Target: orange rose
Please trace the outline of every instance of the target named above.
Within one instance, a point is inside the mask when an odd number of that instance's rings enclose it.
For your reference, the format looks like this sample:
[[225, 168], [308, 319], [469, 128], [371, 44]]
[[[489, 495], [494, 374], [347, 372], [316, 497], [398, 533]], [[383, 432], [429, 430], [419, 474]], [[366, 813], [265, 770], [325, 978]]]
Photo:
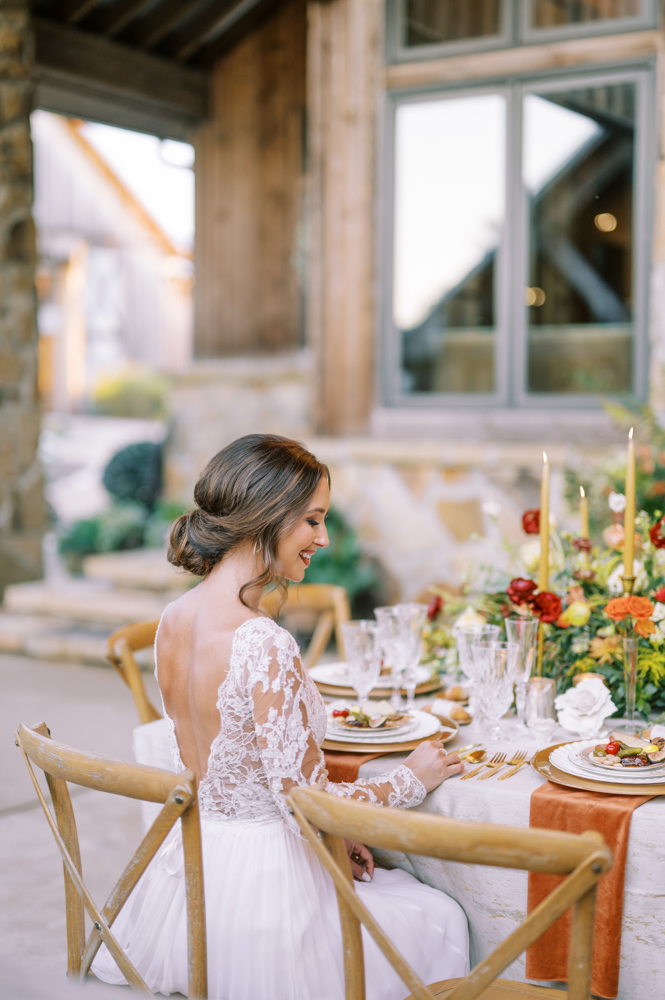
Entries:
[[648, 617], [643, 619], [637, 619], [635, 622], [635, 632], [646, 638], [651, 634], [656, 633], [656, 625]]
[[630, 614], [637, 619], [646, 619], [650, 618], [654, 611], [654, 606], [648, 598], [637, 596], [628, 596], [628, 609]]
[[625, 597], [613, 598], [604, 609], [606, 614], [615, 621], [619, 621], [626, 617], [630, 614], [629, 603], [629, 598]]

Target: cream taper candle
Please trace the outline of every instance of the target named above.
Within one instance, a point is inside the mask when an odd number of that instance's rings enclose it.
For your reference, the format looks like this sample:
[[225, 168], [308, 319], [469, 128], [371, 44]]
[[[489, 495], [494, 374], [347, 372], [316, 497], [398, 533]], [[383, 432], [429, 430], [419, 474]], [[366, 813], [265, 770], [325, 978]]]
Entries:
[[549, 464], [546, 455], [543, 451], [543, 468], [541, 484], [540, 529], [540, 553], [538, 587], [541, 592], [548, 590], [549, 582], [549, 519], [550, 479]]
[[624, 515], [624, 547], [623, 554], [624, 576], [625, 580], [624, 585], [625, 592], [630, 593], [633, 584], [634, 548], [635, 526], [636, 500], [635, 468], [635, 453], [633, 435], [633, 428], [631, 428], [629, 434], [627, 456], [627, 462], [625, 486], [626, 505]]

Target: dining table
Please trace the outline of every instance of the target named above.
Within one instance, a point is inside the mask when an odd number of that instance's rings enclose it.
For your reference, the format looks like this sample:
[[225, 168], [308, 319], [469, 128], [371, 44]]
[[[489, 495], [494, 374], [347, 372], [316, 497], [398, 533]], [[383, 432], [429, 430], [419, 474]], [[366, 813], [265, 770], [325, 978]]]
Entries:
[[[632, 815], [628, 846], [622, 926], [618, 1000], [661, 1000], [665, 983], [665, 795], [641, 804]], [[471, 967], [489, 955], [527, 916], [527, 871], [466, 864], [406, 854], [374, 851], [378, 863], [408, 871], [427, 884], [447, 893], [461, 905], [469, 920]], [[428, 795], [417, 810], [443, 817], [524, 828], [529, 826], [531, 794], [546, 781], [527, 763], [506, 780], [499, 780], [505, 768], [480, 781], [487, 769], [467, 781], [453, 775]], [[516, 729], [514, 717], [501, 720], [501, 737], [496, 741], [486, 739], [486, 732], [477, 721], [463, 727], [445, 747], [447, 753], [476, 742], [487, 749], [487, 761], [497, 751], [506, 752], [508, 760], [518, 751], [526, 751], [529, 759], [539, 748], [577, 739], [558, 726], [547, 739], [535, 742], [526, 729], [523, 734]], [[359, 777], [370, 779], [403, 763], [407, 755], [394, 753], [369, 760], [360, 766]], [[520, 982], [535, 982], [525, 977], [525, 957], [524, 953], [501, 975]], [[602, 913], [598, 916], [595, 933], [602, 933]], [[565, 988], [565, 984], [537, 981], [541, 985]]]

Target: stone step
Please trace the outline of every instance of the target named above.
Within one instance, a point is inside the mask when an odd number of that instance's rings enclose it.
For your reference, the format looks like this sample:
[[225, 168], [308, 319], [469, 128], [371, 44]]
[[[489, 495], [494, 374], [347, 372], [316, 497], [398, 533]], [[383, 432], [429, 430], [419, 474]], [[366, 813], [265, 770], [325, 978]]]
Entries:
[[110, 581], [117, 588], [153, 591], [186, 590], [193, 585], [194, 577], [171, 565], [167, 560], [165, 549], [147, 548], [134, 550], [93, 555], [89, 556], [84, 560], [83, 569], [85, 577]]
[[[42, 660], [111, 667], [106, 657], [107, 637], [112, 630], [107, 626], [91, 623], [85, 624], [71, 620], [36, 615], [0, 613], [0, 652], [18, 654]], [[154, 669], [152, 649], [145, 649], [135, 653], [137, 660], [143, 669]]]
[[5, 590], [3, 611], [9, 614], [47, 617], [76, 622], [92, 623], [107, 626], [109, 631], [124, 624], [159, 618], [167, 604], [181, 596], [181, 591], [150, 591], [115, 588], [106, 580], [59, 580], [57, 584], [43, 581], [10, 585]]

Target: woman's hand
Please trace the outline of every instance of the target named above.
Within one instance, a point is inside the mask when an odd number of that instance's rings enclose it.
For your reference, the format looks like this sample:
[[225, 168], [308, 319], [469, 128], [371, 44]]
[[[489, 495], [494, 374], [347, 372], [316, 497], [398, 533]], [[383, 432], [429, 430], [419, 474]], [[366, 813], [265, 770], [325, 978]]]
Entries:
[[425, 787], [428, 793], [437, 787], [450, 776], [461, 773], [465, 767], [456, 754], [446, 754], [442, 743], [435, 741], [424, 741], [405, 759], [404, 764], [410, 767]]
[[352, 872], [355, 879], [362, 881], [371, 881], [374, 870], [374, 863], [373, 858], [368, 848], [359, 842], [353, 842], [345, 839], [345, 845], [350, 859]]

